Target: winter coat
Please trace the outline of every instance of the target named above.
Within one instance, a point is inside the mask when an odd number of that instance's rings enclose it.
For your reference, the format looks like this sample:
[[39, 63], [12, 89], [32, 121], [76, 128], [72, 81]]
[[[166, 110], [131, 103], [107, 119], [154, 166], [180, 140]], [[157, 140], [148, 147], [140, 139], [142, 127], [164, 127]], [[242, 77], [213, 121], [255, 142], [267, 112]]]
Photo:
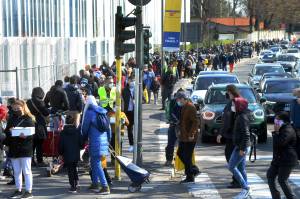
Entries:
[[273, 165], [280, 166], [294, 166], [298, 164], [298, 157], [296, 151], [296, 146], [297, 140], [296, 133], [292, 126], [289, 124], [284, 124], [279, 130], [279, 134], [273, 133], [273, 159], [271, 164]]
[[234, 64], [234, 56], [233, 55], [229, 55], [228, 60], [229, 64]]
[[[190, 102], [187, 103], [187, 104], [183, 106], [181, 110], [180, 125], [180, 131], [179, 140], [182, 142], [197, 142], [198, 136], [198, 127], [199, 123], [197, 117], [197, 111], [194, 105]], [[195, 138], [192, 140], [188, 140], [190, 139], [188, 138], [193, 136]]]
[[61, 110], [65, 111], [69, 110], [69, 103], [67, 95], [63, 88], [59, 86], [52, 86], [49, 92], [47, 93], [45, 98], [44, 101], [47, 107], [51, 107], [52, 108], [51, 113], [55, 113], [59, 110]]
[[[133, 100], [134, 98], [134, 96], [132, 96], [129, 86], [127, 85], [123, 90], [122, 94], [123, 104], [125, 114], [127, 111], [128, 113], [128, 109], [131, 97]], [[134, 106], [133, 108], [132, 112], [134, 110]]]
[[231, 110], [232, 101], [228, 102], [230, 103], [227, 103], [225, 107], [224, 107], [222, 119], [222, 127], [220, 131], [220, 132], [222, 136], [223, 137], [227, 139], [232, 139], [233, 134], [234, 118], [234, 114]]
[[161, 82], [164, 87], [164, 89], [166, 89], [173, 90], [174, 88], [174, 86], [176, 82], [176, 78], [172, 71], [167, 71], [162, 77]]
[[154, 92], [154, 93], [158, 93], [160, 88], [160, 84], [159, 81], [157, 81], [153, 80], [151, 86], [150, 90]]
[[153, 79], [154, 81], [155, 76], [154, 72], [150, 71], [146, 71], [145, 73], [144, 71], [143, 77], [143, 81], [147, 88], [148, 89], [150, 89]]
[[45, 116], [46, 118], [49, 114], [49, 111], [46, 106], [43, 100], [43, 99], [45, 95], [42, 89], [37, 89], [35, 88], [32, 93], [32, 97], [31, 99], [27, 101], [27, 105], [32, 115], [33, 114], [34, 115], [36, 120], [35, 127], [35, 133], [34, 137], [40, 139], [46, 139], [47, 135], [46, 121]]
[[83, 108], [83, 102], [82, 95], [78, 88], [71, 84], [69, 84], [65, 89], [66, 94], [67, 94], [69, 105], [69, 110], [72, 111], [82, 112]]
[[108, 153], [108, 149], [111, 136], [110, 133], [104, 132], [100, 132], [97, 128], [97, 114], [102, 113], [107, 113], [107, 111], [103, 108], [99, 106], [93, 105], [89, 105], [89, 106], [86, 111], [82, 122], [82, 132], [81, 132], [84, 139], [88, 138], [89, 142], [89, 152], [91, 156], [98, 156], [107, 155]]
[[235, 113], [235, 117], [233, 131], [233, 144], [239, 148], [239, 150], [246, 151], [246, 148], [250, 146], [250, 137], [249, 122], [250, 124], [249, 117], [250, 111], [247, 109], [240, 112]]
[[60, 135], [59, 150], [59, 154], [63, 156], [64, 162], [65, 164], [77, 162], [80, 160], [80, 149], [83, 149], [84, 142], [83, 141], [80, 130], [73, 125], [65, 125], [63, 130]]
[[12, 117], [8, 120], [7, 125], [5, 130], [6, 136], [5, 142], [3, 143], [9, 147], [9, 152], [8, 156], [12, 158], [31, 157], [32, 157], [33, 153], [33, 136], [28, 136], [24, 139], [19, 137], [12, 137], [12, 134], [10, 129], [17, 126], [20, 127], [33, 127], [35, 126], [33, 120], [29, 117], [24, 115], [20, 117]]

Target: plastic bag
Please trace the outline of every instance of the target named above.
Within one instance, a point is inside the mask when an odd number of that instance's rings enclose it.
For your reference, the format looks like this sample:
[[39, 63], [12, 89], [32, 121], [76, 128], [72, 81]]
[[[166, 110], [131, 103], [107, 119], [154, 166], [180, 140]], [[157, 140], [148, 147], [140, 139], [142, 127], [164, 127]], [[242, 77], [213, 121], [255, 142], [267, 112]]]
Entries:
[[[183, 163], [177, 154], [178, 150], [178, 148], [176, 149], [176, 153], [174, 167], [176, 171], [181, 171], [185, 169], [185, 167]], [[195, 150], [192, 155], [192, 164], [195, 165]]]

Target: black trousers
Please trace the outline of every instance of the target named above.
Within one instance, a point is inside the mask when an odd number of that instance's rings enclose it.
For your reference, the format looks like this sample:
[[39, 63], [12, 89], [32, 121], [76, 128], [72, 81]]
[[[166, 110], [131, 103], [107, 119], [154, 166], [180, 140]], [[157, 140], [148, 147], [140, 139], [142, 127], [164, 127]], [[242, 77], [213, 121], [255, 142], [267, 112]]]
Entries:
[[42, 147], [44, 140], [45, 139], [41, 139], [35, 138], [33, 140], [33, 158], [32, 158], [34, 161], [34, 155], [36, 150], [36, 158], [38, 163], [42, 163], [43, 161], [43, 152]]
[[[233, 144], [233, 143], [232, 139], [226, 139], [225, 150], [225, 155], [227, 163], [229, 163], [230, 158], [233, 151], [235, 147]], [[232, 178], [233, 182], [238, 184], [238, 182], [234, 177], [233, 175]]]
[[278, 182], [284, 193], [287, 199], [295, 199], [296, 197], [291, 188], [288, 182], [288, 179], [291, 173], [294, 168], [294, 166], [286, 166], [282, 167], [273, 165], [271, 165], [267, 172], [267, 175], [268, 183], [272, 196], [273, 199], [279, 199], [281, 198], [280, 193], [277, 189], [275, 181], [276, 177], [278, 177]]
[[67, 163], [66, 165], [68, 173], [69, 182], [71, 187], [77, 187], [79, 178], [78, 177], [77, 162], [72, 162], [74, 163]]
[[179, 142], [179, 145], [178, 149], [177, 154], [178, 155], [180, 159], [183, 163], [185, 167], [185, 173], [187, 177], [187, 179], [194, 179], [194, 174], [192, 170], [193, 166], [192, 160], [192, 156], [196, 143], [197, 142]]
[[128, 136], [129, 143], [132, 147], [133, 145], [133, 134], [134, 118], [134, 111], [129, 111], [125, 112], [125, 114], [127, 118], [129, 121], [129, 125], [127, 126]]
[[171, 161], [173, 160], [174, 150], [175, 145], [177, 140], [175, 129], [175, 125], [170, 125], [168, 129], [168, 141], [167, 145], [165, 149], [166, 159], [167, 161]]
[[162, 108], [165, 109], [165, 105], [167, 98], [170, 102], [173, 91], [173, 89], [169, 88], [162, 88], [161, 95], [162, 93]]

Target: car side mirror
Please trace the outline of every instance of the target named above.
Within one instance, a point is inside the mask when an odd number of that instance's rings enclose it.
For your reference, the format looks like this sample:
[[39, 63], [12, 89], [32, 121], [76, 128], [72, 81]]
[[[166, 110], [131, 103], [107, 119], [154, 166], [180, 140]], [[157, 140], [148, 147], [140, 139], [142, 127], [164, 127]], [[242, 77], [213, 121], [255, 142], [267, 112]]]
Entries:
[[192, 79], [191, 84], [195, 84], [195, 80], [193, 80]]
[[268, 100], [266, 98], [262, 97], [261, 96], [260, 101], [261, 104], [266, 102]]

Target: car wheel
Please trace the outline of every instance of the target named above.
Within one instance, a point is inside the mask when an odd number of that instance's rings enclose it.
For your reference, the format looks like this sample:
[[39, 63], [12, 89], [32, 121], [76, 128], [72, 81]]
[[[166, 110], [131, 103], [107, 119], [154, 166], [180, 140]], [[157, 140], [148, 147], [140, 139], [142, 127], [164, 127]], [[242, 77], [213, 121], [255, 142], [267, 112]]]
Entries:
[[258, 138], [258, 143], [266, 143], [267, 141], [267, 124], [265, 123], [264, 122], [261, 126], [260, 130], [258, 131], [260, 132]]

